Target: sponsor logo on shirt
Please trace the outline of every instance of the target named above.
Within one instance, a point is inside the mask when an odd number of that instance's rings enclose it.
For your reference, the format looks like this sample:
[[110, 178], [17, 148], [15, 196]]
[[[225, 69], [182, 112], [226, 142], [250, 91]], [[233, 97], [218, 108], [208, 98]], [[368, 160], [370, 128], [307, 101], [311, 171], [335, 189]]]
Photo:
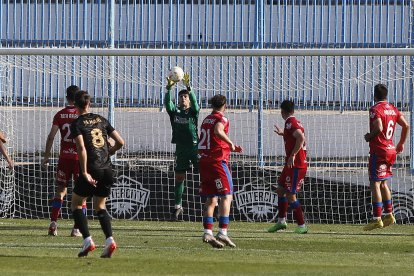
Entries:
[[174, 122], [180, 124], [188, 124], [189, 122], [188, 118], [178, 117], [180, 116], [175, 116], [174, 118]]

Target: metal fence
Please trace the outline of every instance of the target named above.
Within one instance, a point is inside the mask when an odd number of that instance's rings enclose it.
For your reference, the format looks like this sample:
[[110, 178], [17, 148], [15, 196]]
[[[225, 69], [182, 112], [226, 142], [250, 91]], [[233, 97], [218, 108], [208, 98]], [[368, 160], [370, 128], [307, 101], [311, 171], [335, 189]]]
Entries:
[[[2, 0], [0, 4], [0, 38], [2, 47], [54, 47], [127, 48], [329, 48], [409, 47], [411, 43], [412, 11], [412, 1], [385, 1], [363, 0], [342, 1], [338, 0], [324, 1], [299, 0], [295, 1], [266, 1], [262, 0], [250, 1], [223, 0], [207, 1], [141, 1], [137, 0], [121, 1], [96, 0], [92, 1], [32, 1]], [[62, 101], [64, 97], [63, 88], [74, 82], [88, 88], [89, 92], [99, 101], [101, 91], [108, 89], [104, 84], [88, 87], [90, 80], [81, 77], [69, 76], [62, 73], [47, 82], [44, 76], [25, 76], [17, 68], [12, 73], [14, 80], [14, 102], [19, 105], [50, 104], [56, 101]], [[147, 60], [133, 66], [141, 66], [140, 71], [143, 76], [149, 76], [148, 82], [159, 84], [159, 87], [149, 88], [145, 85], [134, 83], [126, 86], [115, 83], [115, 104], [124, 104], [129, 101], [128, 106], [153, 107], [153, 102], [158, 102], [162, 81], [171, 61], [164, 63], [164, 68], [159, 69], [165, 73], [153, 74]], [[308, 100], [298, 105], [320, 105], [317, 95], [320, 89], [298, 92], [293, 88], [292, 93]], [[241, 108], [249, 108], [249, 93], [240, 93], [231, 98], [232, 102], [239, 103]], [[283, 76], [288, 82], [297, 79], [297, 62], [291, 62]], [[275, 95], [276, 85], [265, 92], [264, 103], [276, 103], [280, 95]], [[340, 68], [335, 78], [346, 78], [347, 72], [343, 71], [347, 61], [340, 58], [334, 65]], [[335, 95], [331, 102], [341, 101], [341, 94], [336, 92], [341, 87], [328, 88], [327, 94]], [[403, 94], [407, 89], [408, 83], [393, 83], [388, 84], [399, 89], [395, 94]], [[228, 73], [222, 63], [215, 77], [221, 81]], [[314, 69], [305, 68], [300, 73], [304, 78], [315, 77]], [[32, 78], [37, 78], [36, 89], [27, 89], [26, 82]], [[265, 68], [269, 68], [278, 62], [273, 60], [265, 60], [259, 65]], [[61, 72], [76, 68], [74, 64], [59, 64]], [[364, 95], [371, 92], [357, 86], [353, 94]], [[97, 61], [88, 60], [83, 67], [94, 68]], [[394, 64], [386, 65], [377, 71], [387, 70], [392, 72]], [[194, 79], [199, 79], [205, 76], [204, 72], [192, 74]], [[400, 106], [406, 106], [405, 96], [400, 97]], [[324, 61], [320, 59], [314, 64], [317, 70]], [[315, 95], [315, 100], [308, 96], [303, 94]], [[363, 81], [370, 81], [365, 74]], [[121, 66], [115, 70], [127, 70]], [[363, 73], [364, 67], [357, 66]], [[371, 104], [367, 101], [362, 106]], [[402, 76], [404, 80], [410, 76]]]

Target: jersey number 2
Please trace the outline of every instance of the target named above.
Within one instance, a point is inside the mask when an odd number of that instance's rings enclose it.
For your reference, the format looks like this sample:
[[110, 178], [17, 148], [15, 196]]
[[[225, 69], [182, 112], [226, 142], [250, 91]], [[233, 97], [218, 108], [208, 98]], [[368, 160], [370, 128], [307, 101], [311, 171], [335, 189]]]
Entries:
[[201, 129], [201, 132], [199, 146], [198, 148], [202, 150], [206, 149], [210, 149], [210, 129], [207, 129], [207, 132], [205, 129]]
[[62, 126], [62, 130], [67, 130], [67, 131], [64, 137], [63, 138], [63, 139], [65, 142], [74, 143], [74, 140], [73, 139], [69, 139], [71, 133], [70, 130], [70, 124], [67, 123]]

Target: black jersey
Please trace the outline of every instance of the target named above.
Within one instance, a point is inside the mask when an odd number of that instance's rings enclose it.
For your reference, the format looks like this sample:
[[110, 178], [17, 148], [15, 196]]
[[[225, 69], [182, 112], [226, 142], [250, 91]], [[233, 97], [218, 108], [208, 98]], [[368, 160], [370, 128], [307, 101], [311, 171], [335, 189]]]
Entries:
[[104, 169], [109, 168], [111, 164], [109, 156], [108, 135], [114, 131], [114, 129], [110, 124], [107, 119], [99, 115], [91, 113], [87, 113], [79, 116], [71, 125], [71, 129], [72, 137], [74, 138], [82, 134], [84, 143], [87, 153], [87, 166], [88, 170], [100, 169]]

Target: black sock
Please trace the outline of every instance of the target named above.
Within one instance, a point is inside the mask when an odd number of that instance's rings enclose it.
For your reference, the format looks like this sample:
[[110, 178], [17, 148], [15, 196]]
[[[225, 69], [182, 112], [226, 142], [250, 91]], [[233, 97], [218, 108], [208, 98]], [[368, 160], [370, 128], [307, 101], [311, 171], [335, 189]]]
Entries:
[[102, 209], [97, 212], [97, 215], [102, 229], [107, 239], [108, 238], [112, 236], [112, 234], [111, 219], [106, 209]]
[[80, 232], [81, 232], [84, 239], [90, 236], [89, 230], [88, 227], [88, 222], [86, 217], [82, 210], [83, 209], [77, 209], [72, 212], [75, 223], [77, 226]]

